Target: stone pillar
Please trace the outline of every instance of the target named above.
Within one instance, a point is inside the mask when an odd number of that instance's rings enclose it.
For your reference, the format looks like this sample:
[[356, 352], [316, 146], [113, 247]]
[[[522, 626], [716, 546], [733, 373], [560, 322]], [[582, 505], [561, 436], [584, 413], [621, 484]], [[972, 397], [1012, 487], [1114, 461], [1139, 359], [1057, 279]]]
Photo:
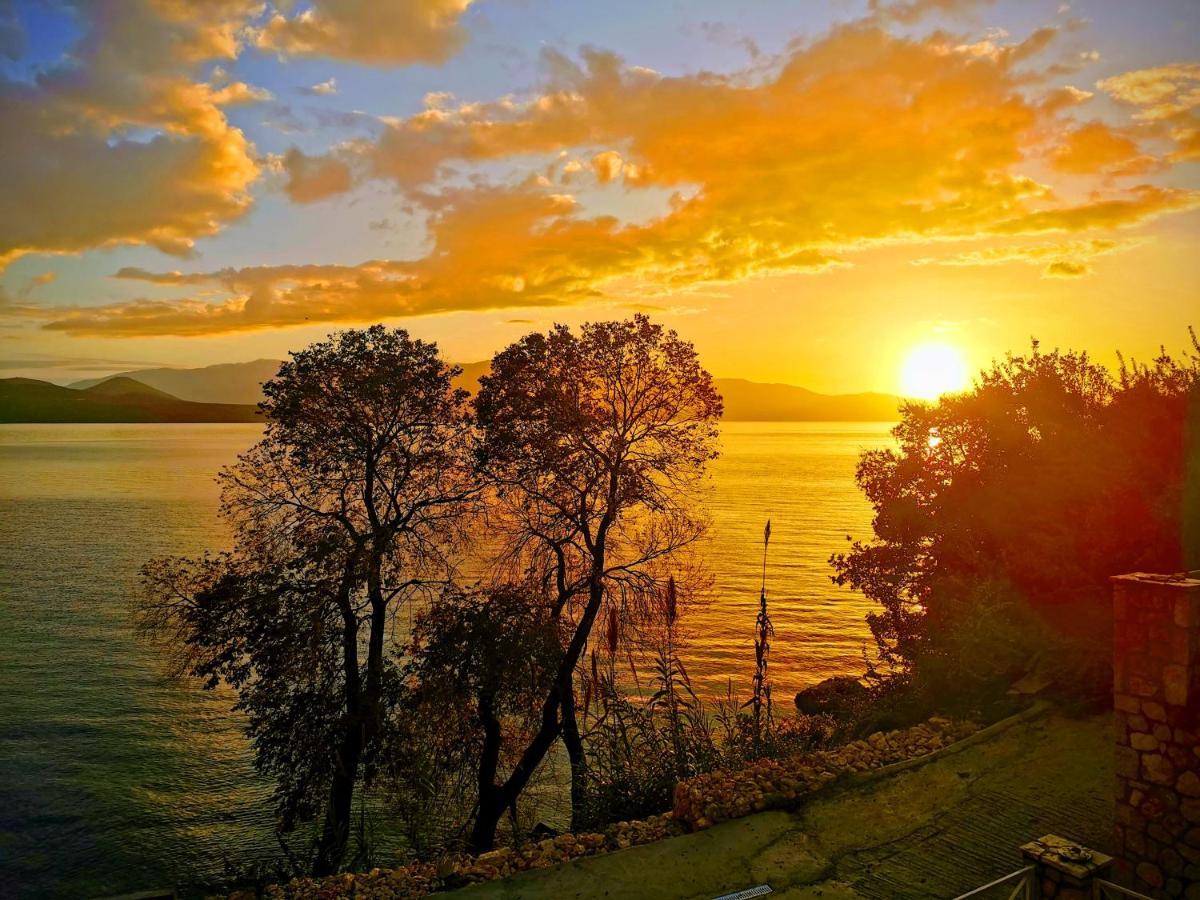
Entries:
[[1200, 573], [1172, 576], [1139, 573], [1113, 577], [1114, 611], [1114, 695], [1116, 738], [1116, 848], [1118, 878], [1133, 888], [1152, 897], [1200, 899], [1200, 577]]
[[1113, 857], [1076, 845], [1064, 838], [1054, 835], [1047, 835], [1020, 847], [1022, 854], [1028, 863], [1034, 865], [1036, 886], [1033, 896], [1045, 900], [1093, 900], [1094, 879], [1107, 877], [1113, 862]]

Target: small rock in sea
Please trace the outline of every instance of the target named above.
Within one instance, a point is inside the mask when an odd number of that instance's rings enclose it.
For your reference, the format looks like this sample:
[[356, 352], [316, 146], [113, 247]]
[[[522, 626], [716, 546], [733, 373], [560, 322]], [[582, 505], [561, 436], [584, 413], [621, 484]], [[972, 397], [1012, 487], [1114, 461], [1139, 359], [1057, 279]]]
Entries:
[[796, 694], [795, 704], [799, 712], [804, 715], [819, 715], [824, 714], [838, 716], [847, 713], [867, 699], [868, 691], [857, 678], [849, 676], [837, 676], [823, 681]]

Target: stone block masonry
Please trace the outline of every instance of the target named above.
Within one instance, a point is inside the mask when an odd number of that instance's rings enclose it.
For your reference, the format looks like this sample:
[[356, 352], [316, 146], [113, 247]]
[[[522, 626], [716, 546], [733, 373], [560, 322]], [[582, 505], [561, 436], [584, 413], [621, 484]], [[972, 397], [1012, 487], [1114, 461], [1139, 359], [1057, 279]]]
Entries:
[[1200, 577], [1200, 573], [1171, 576], [1136, 573], [1113, 578], [1114, 626], [1114, 697], [1116, 740], [1116, 851], [1118, 878], [1150, 897], [1200, 900]]

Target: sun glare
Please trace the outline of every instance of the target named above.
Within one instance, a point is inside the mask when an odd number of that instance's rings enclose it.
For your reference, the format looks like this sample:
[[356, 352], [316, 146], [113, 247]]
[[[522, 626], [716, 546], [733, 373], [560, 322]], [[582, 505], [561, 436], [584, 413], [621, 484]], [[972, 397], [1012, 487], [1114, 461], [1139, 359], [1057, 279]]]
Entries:
[[901, 394], [906, 397], [932, 401], [943, 394], [963, 390], [968, 384], [967, 364], [961, 352], [950, 345], [930, 343], [918, 346], [909, 353], [903, 364], [900, 375]]

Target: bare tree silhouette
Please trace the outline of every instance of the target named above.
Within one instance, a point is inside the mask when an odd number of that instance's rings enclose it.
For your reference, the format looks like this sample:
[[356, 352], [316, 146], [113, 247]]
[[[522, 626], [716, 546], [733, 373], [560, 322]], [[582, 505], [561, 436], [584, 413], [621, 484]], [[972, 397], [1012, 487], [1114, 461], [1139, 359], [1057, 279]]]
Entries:
[[347, 847], [355, 785], [373, 777], [375, 759], [385, 741], [387, 712], [397, 675], [384, 641], [396, 610], [409, 599], [446, 582], [452, 573], [450, 555], [478, 488], [471, 469], [466, 393], [450, 387], [456, 371], [439, 360], [436, 346], [409, 337], [405, 331], [374, 327], [340, 333], [295, 354], [264, 387], [267, 425], [264, 438], [221, 475], [224, 515], [234, 531], [231, 551], [197, 560], [163, 558], [144, 567], [146, 599], [140, 611], [143, 626], [178, 650], [177, 671], [203, 678], [210, 687], [225, 681], [238, 691], [237, 706], [248, 713], [258, 768], [274, 778], [282, 828], [324, 814], [312, 868], [317, 875], [337, 870]]
[[485, 742], [479, 808], [471, 838], [475, 848], [491, 847], [498, 819], [519, 794], [553, 743], [562, 736], [571, 761], [573, 806], [577, 808], [586, 765], [577, 723], [574, 674], [604, 603], [615, 608], [658, 600], [664, 561], [693, 543], [705, 529], [692, 506], [693, 492], [708, 461], [715, 457], [721, 400], [691, 345], [640, 315], [626, 321], [588, 324], [577, 335], [561, 325], [546, 335], [529, 335], [495, 356], [476, 401], [484, 464], [496, 488], [495, 526], [504, 537], [508, 565], [545, 587], [543, 594], [562, 637], [562, 658], [541, 706], [541, 724], [507, 777], [491, 777], [502, 746], [494, 721], [480, 723], [496, 739]]

